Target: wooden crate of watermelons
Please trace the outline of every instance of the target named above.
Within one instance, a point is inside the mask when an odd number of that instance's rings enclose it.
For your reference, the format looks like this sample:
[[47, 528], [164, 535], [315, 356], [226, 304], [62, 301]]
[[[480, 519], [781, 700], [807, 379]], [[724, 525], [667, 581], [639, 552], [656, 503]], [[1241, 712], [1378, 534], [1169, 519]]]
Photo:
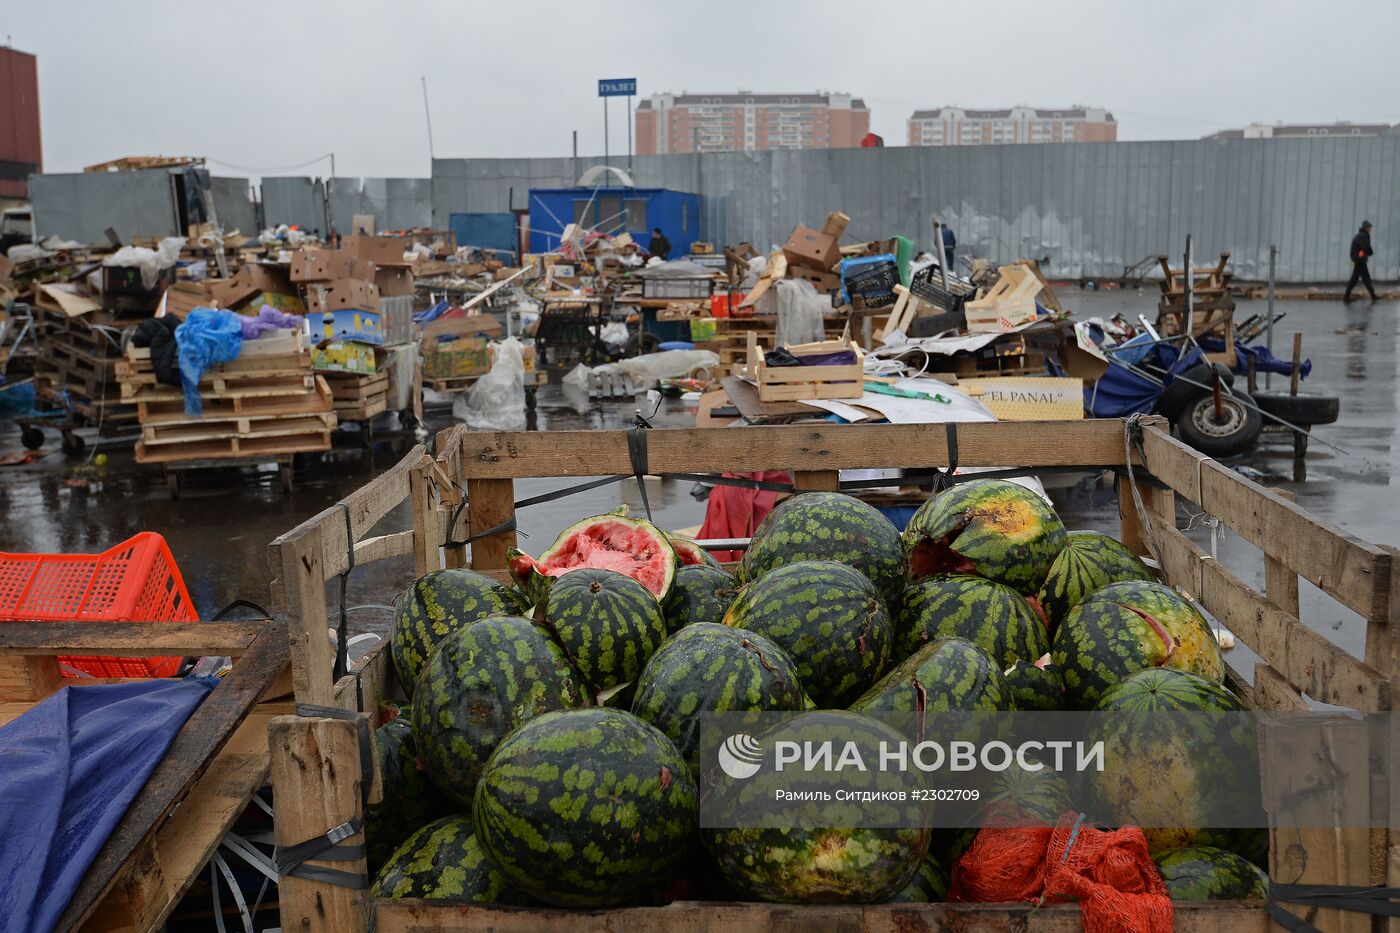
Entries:
[[[435, 458], [419, 448], [375, 481], [270, 544], [274, 600], [290, 622], [297, 700], [354, 711], [374, 725], [385, 798], [370, 808], [365, 826], [379, 881], [373, 890], [284, 875], [280, 892], [284, 929], [414, 931], [930, 930], [1076, 930], [1079, 907], [964, 903], [771, 904], [765, 900], [802, 900], [790, 886], [816, 869], [764, 877], [741, 857], [718, 863], [744, 902], [676, 901], [660, 906], [624, 906], [660, 895], [677, 872], [700, 865], [690, 837], [673, 829], [693, 790], [676, 723], [642, 698], [676, 687], [698, 663], [665, 664], [728, 629], [687, 626], [667, 640], [666, 629], [725, 613], [753, 639], [769, 636], [817, 704], [844, 707], [853, 692], [830, 681], [803, 643], [747, 606], [692, 546], [670, 547], [648, 523], [610, 514], [576, 525], [534, 558], [515, 552], [515, 480], [528, 477], [630, 477], [635, 471], [624, 431], [487, 434], [455, 428], [437, 435]], [[1122, 546], [1101, 534], [1069, 537], [1042, 499], [993, 483], [959, 483], [911, 520], [909, 573], [943, 569], [950, 554], [978, 554], [979, 579], [960, 597], [1020, 604], [1033, 594], [1066, 631], [1095, 623], [1090, 609], [1126, 599], [1191, 650], [1165, 666], [1212, 696], [1224, 696], [1219, 681], [1258, 710], [1301, 710], [1312, 699], [1367, 712], [1389, 709], [1397, 619], [1392, 550], [1362, 542], [1173, 439], [1160, 419], [1139, 424], [1141, 444], [1125, 446], [1124, 421], [955, 425], [958, 465], [1116, 471]], [[835, 494], [840, 470], [872, 467], [941, 468], [950, 463], [950, 437], [943, 424], [744, 427], [743, 442], [713, 429], [648, 430], [646, 474], [791, 470], [797, 491], [829, 491], [778, 511], [789, 534], [756, 537], [739, 566], [763, 588], [789, 578], [807, 557], [833, 556], [853, 567], [830, 599], [902, 585], [906, 557], [899, 537], [856, 500]], [[606, 719], [649, 752], [613, 757], [620, 772], [665, 768], [670, 796], [611, 787], [598, 806], [624, 808], [657, 832], [624, 845], [562, 811], [527, 813], [503, 786], [511, 768], [538, 754], [539, 722], [587, 747], [587, 726]], [[284, 717], [270, 726], [278, 844], [292, 846], [361, 818], [366, 781], [351, 720]], [[1274, 827], [1267, 835], [1270, 877], [1306, 884], [1396, 884], [1398, 831]], [[419, 577], [401, 597], [393, 637], [333, 680], [325, 584], [356, 566], [411, 554]], [[1176, 497], [1191, 501], [1264, 555], [1265, 592], [1257, 592], [1178, 529]], [[942, 886], [916, 846], [890, 849], [874, 867], [828, 862], [854, 901], [888, 900], [915, 871]], [[1299, 620], [1299, 578], [1367, 621], [1366, 656], [1357, 659]], [[1257, 900], [1174, 901], [1176, 929], [1202, 931], [1269, 930], [1265, 902]], [[1030, 655], [1052, 644], [1053, 667], [1078, 665], [1075, 691], [1082, 706], [1125, 672], [1069, 657], [1028, 613], [1011, 612]], [[1014, 561], [970, 514], [1006, 504], [1029, 515], [1028, 559]], [[522, 689], [553, 715], [477, 728], [461, 706], [483, 698], [510, 706]], [[1180, 594], [1187, 594], [1259, 656], [1250, 678], [1223, 659], [1203, 618]], [[657, 727], [627, 713], [583, 706], [587, 689], [639, 676], [634, 708]], [[518, 832], [546, 826], [552, 846], [590, 847], [593, 859], [531, 859]], [[596, 649], [601, 600], [622, 612], [606, 634], [634, 649], [627, 657]], [[1310, 909], [1311, 921], [1327, 931], [1370, 929], [1362, 914]], [[368, 536], [386, 514], [408, 501], [412, 527]], [[536, 674], [528, 683], [489, 645], [505, 639]], [[590, 553], [612, 550], [607, 562], [631, 578], [585, 572]], [[523, 618], [466, 624], [494, 612], [522, 613], [539, 602], [540, 625]], [[370, 879], [365, 859], [315, 863]], [[759, 706], [791, 701], [791, 683], [756, 698]], [[1123, 578], [1112, 601], [1084, 595], [1096, 585]], [[1163, 586], [1137, 579], [1151, 550]], [[411, 716], [383, 724], [417, 686]], [[923, 901], [939, 895], [915, 883], [903, 896]], [[931, 547], [952, 521], [954, 549]], [[448, 818], [474, 801], [479, 822]], [[565, 793], [541, 776], [540, 800]], [[980, 658], [986, 632], [975, 631], [969, 652]], [[556, 749], [547, 760], [564, 771], [569, 757]], [[1259, 876], [1232, 892], [1259, 894]], [[858, 671], [864, 690], [881, 671]], [[793, 847], [782, 854], [800, 864], [807, 855]], [[647, 596], [677, 585], [660, 605]], [[1382, 784], [1376, 806], [1391, 806]]]

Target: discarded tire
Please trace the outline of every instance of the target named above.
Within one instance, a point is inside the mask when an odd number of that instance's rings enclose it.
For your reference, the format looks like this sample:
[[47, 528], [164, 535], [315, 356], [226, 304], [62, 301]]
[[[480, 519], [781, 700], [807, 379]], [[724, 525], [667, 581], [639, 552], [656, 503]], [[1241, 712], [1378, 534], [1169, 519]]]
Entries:
[[1194, 399], [1198, 393], [1206, 390], [1201, 387], [1212, 387], [1212, 367], [1220, 373], [1222, 384], [1226, 387], [1233, 387], [1234, 375], [1224, 364], [1218, 363], [1211, 364], [1203, 361], [1192, 366], [1180, 373], [1163, 389], [1156, 406], [1157, 412], [1174, 421], [1187, 403]]
[[1339, 416], [1339, 398], [1335, 396], [1305, 393], [1293, 396], [1285, 392], [1260, 391], [1251, 394], [1254, 402], [1262, 412], [1299, 426], [1335, 423]]
[[1263, 419], [1247, 395], [1236, 395], [1227, 391], [1222, 392], [1220, 417], [1217, 416], [1213, 392], [1197, 389], [1197, 394], [1191, 398], [1173, 420], [1177, 427], [1183, 442], [1212, 457], [1227, 457], [1242, 454], [1252, 449], [1262, 431]]

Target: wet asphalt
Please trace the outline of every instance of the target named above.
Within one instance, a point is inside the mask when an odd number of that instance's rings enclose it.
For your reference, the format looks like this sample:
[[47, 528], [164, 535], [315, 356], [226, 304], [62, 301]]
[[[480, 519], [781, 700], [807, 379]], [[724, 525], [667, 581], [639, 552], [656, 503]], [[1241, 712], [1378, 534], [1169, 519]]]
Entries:
[[[171, 498], [162, 468], [136, 465], [130, 446], [96, 443], [75, 458], [58, 451], [58, 436], [51, 431], [44, 448], [53, 452], [28, 464], [0, 467], [0, 551], [62, 553], [99, 552], [140, 531], [157, 531], [166, 538], [203, 619], [238, 598], [268, 605], [268, 542], [336, 502], [406, 454], [415, 439], [399, 431], [391, 415], [367, 450], [359, 446], [358, 433], [347, 432], [330, 453], [299, 458], [292, 491], [284, 493], [274, 473], [205, 472], [188, 476], [179, 499]], [[1319, 429], [1307, 455], [1307, 480], [1295, 481], [1291, 437], [1268, 433], [1254, 452], [1236, 462], [1252, 479], [1293, 492], [1301, 506], [1367, 541], [1398, 546], [1395, 437], [1400, 388], [1396, 375], [1400, 303], [1277, 302], [1286, 317], [1275, 327], [1274, 352], [1287, 357], [1294, 332], [1303, 333], [1303, 350], [1314, 366], [1304, 389], [1341, 396], [1341, 421]], [[523, 549], [538, 553], [572, 520], [626, 503], [641, 509], [635, 483], [623, 483], [527, 509], [519, 517]], [[346, 600], [354, 630], [383, 631], [391, 616], [387, 606], [414, 575], [411, 560], [401, 559], [357, 568], [349, 580]], [[629, 424], [641, 400], [593, 402], [572, 391], [551, 385], [538, 391], [539, 430], [620, 428]], [[1069, 527], [1117, 530], [1117, 502], [1107, 485], [1091, 480], [1053, 490], [1057, 508]], [[1156, 295], [1150, 290], [1087, 292], [1059, 289], [1059, 297], [1077, 317], [1154, 314]], [[1304, 619], [1354, 653], [1361, 652], [1365, 632], [1359, 620], [1304, 583], [1302, 597]], [[653, 481], [647, 491], [656, 521], [670, 529], [700, 524], [705, 504], [693, 496], [690, 481]], [[1247, 580], [1262, 580], [1262, 561], [1257, 550], [1228, 534], [1215, 542], [1219, 558]], [[680, 401], [666, 401], [653, 420], [659, 426], [689, 426], [692, 418]], [[575, 480], [528, 480], [517, 483], [517, 498], [564, 486]], [[18, 427], [0, 416], [0, 455], [20, 449]], [[428, 412], [430, 430], [451, 424], [450, 408], [439, 404]], [[380, 525], [385, 532], [409, 526], [407, 508], [400, 508]], [[1263, 301], [1242, 301], [1236, 320], [1263, 311]], [[1211, 540], [1208, 526], [1191, 531], [1202, 543]], [[339, 606], [339, 590], [328, 589], [331, 606]], [[1273, 388], [1287, 388], [1287, 377], [1274, 376]]]

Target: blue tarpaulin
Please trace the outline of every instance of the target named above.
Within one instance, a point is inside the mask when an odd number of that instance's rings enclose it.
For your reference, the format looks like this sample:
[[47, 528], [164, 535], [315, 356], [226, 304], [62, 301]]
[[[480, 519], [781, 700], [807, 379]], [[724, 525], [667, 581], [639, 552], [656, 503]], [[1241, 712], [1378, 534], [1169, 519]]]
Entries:
[[[1112, 364], [1093, 386], [1084, 390], [1085, 407], [1093, 416], [1101, 418], [1116, 418], [1138, 413], [1149, 413], [1153, 411], [1164, 388], [1120, 364]], [[1168, 371], [1171, 378], [1203, 360], [1203, 354], [1193, 347], [1185, 356], [1180, 356], [1176, 348], [1164, 343], [1157, 343], [1149, 354], [1139, 359], [1139, 363], [1152, 363]], [[1109, 354], [1111, 360], [1115, 354]]]
[[54, 927], [94, 859], [190, 715], [215, 686], [216, 677], [66, 687], [0, 729], [0, 929], [7, 933], [47, 933]]
[[241, 316], [231, 311], [220, 309], [195, 308], [175, 330], [178, 349], [178, 361], [185, 404], [185, 414], [193, 416], [202, 416], [202, 401], [199, 391], [199, 383], [205, 370], [214, 364], [231, 361], [239, 355], [243, 341]]

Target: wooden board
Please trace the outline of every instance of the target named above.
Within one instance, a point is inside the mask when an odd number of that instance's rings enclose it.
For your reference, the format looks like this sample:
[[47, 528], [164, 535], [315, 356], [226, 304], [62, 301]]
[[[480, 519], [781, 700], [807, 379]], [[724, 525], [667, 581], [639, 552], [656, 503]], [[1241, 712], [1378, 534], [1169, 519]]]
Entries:
[[148, 446], [143, 440], [136, 443], [136, 459], [138, 463], [162, 463], [186, 460], [229, 459], [244, 459], [261, 456], [272, 457], [287, 454], [328, 450], [331, 445], [329, 431], [285, 437], [271, 437], [251, 439], [233, 438], [177, 444]]
[[202, 397], [203, 414], [196, 418], [185, 414], [183, 395], [178, 399], [138, 402], [136, 408], [143, 426], [194, 423], [209, 419], [236, 417], [248, 419], [285, 417], [326, 411], [331, 404], [330, 395], [319, 392], [302, 392], [297, 395], [260, 396]]
[[143, 426], [141, 437], [145, 446], [180, 445], [213, 440], [234, 439], [249, 441], [265, 438], [307, 435], [334, 428], [338, 422], [334, 410], [320, 413], [283, 417], [208, 419], [195, 423]]
[[[201, 381], [201, 397], [225, 399], [304, 395], [315, 388], [315, 378], [309, 369], [302, 371], [290, 372], [284, 375], [268, 376], [261, 375], [256, 378], [242, 378], [235, 380], [213, 378], [207, 385]], [[121, 398], [128, 403], [183, 400], [183, 393], [180, 388], [162, 385], [141, 385], [123, 381], [121, 385]]]
[[0, 624], [0, 656], [61, 655], [76, 644], [83, 647], [79, 654], [142, 657], [160, 657], [175, 654], [193, 656], [205, 655], [239, 657], [245, 653], [265, 626], [264, 622], [209, 622], [196, 625], [168, 622], [48, 622], [40, 624]]

